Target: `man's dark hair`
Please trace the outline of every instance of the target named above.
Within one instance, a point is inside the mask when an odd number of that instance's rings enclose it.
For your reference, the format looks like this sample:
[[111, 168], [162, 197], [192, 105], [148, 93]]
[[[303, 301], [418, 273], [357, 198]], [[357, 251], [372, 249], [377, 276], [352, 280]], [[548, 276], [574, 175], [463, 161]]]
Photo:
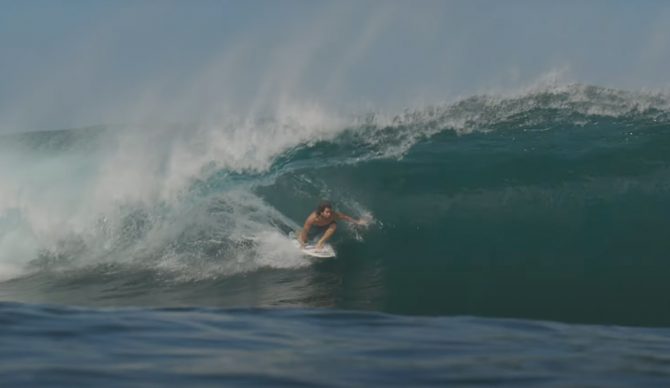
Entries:
[[333, 207], [332, 206], [331, 202], [327, 201], [323, 201], [321, 202], [320, 202], [316, 209], [316, 213], [319, 215], [321, 215], [324, 210], [328, 208], [332, 210]]

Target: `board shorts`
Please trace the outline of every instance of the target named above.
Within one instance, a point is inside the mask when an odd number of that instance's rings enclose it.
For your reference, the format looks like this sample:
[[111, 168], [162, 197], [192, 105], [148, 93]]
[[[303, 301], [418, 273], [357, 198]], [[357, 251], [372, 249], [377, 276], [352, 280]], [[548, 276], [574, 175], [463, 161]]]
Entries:
[[313, 225], [312, 226], [309, 231], [307, 235], [307, 240], [310, 241], [314, 240], [323, 235], [330, 226], [337, 223], [334, 221], [330, 222], [332, 223], [323, 226]]

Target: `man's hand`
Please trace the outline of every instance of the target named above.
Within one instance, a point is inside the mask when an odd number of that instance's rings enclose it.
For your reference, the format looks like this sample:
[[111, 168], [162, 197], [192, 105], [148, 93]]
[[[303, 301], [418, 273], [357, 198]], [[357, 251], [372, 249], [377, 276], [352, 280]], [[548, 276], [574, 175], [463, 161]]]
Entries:
[[367, 226], [369, 224], [369, 220], [365, 219], [359, 219], [354, 221], [356, 225], [363, 226]]

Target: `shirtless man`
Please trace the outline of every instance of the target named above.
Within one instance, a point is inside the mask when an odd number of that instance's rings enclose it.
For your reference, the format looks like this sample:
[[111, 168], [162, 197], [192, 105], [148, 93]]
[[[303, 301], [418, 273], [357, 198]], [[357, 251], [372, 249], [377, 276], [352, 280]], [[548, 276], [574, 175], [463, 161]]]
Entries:
[[332, 237], [336, 230], [336, 220], [344, 220], [359, 225], [364, 225], [367, 223], [363, 220], [357, 220], [343, 213], [334, 211], [330, 202], [325, 201], [320, 203], [315, 211], [308, 216], [300, 233], [298, 239], [303, 248], [309, 237], [313, 237], [323, 232], [322, 236], [318, 242], [316, 248], [321, 249], [327, 240]]

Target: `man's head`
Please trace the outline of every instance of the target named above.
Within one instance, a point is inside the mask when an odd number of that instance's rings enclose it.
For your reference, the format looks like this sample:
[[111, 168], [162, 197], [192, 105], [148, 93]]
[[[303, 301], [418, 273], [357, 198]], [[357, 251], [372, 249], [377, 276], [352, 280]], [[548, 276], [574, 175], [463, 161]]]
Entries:
[[322, 201], [317, 207], [316, 211], [317, 215], [326, 217], [330, 217], [332, 213], [332, 204], [328, 201]]

